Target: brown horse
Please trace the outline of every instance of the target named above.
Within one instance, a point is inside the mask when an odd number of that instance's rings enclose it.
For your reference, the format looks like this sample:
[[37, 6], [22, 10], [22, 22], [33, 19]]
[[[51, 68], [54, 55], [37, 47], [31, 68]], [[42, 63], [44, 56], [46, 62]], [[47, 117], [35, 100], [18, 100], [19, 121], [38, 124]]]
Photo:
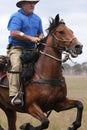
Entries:
[[[35, 64], [35, 72], [33, 77], [30, 83], [25, 85], [24, 88], [24, 105], [23, 107], [15, 106], [10, 105], [9, 92], [8, 88], [0, 87], [0, 107], [5, 113], [7, 117], [8, 125], [8, 130], [16, 130], [16, 112], [27, 113], [31, 115], [40, 121], [41, 123], [39, 126], [35, 127], [27, 123], [26, 123], [20, 127], [21, 129], [26, 130], [42, 130], [48, 128], [49, 124], [49, 121], [47, 117], [49, 116], [50, 111], [54, 110], [57, 112], [70, 109], [73, 108], [77, 108], [77, 114], [76, 119], [73, 123], [72, 127], [69, 127], [68, 130], [77, 130], [81, 125], [83, 106], [83, 105], [80, 101], [76, 100], [72, 100], [67, 98], [67, 88], [65, 80], [62, 73], [62, 55], [63, 51], [69, 54], [73, 57], [77, 57], [78, 55], [82, 53], [82, 45], [74, 35], [72, 30], [68, 28], [65, 24], [63, 20], [59, 20], [59, 15], [56, 15], [55, 19], [51, 19], [50, 25], [48, 29], [48, 35], [47, 35], [45, 43], [40, 43], [44, 45], [44, 49], [39, 51], [40, 52], [40, 56], [38, 60]], [[67, 59], [69, 58], [65, 58], [64, 61]]]

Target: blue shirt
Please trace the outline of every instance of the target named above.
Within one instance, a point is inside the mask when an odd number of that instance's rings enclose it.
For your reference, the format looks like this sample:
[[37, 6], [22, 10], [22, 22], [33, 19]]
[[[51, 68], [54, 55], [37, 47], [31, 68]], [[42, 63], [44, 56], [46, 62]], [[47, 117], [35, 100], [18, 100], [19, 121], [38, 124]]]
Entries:
[[[11, 17], [8, 23], [8, 26], [7, 27], [9, 31], [13, 31], [15, 30], [20, 31], [26, 34], [31, 36], [36, 37], [40, 34], [43, 33], [42, 22], [40, 18], [40, 17], [33, 13], [30, 15], [26, 15], [24, 11], [22, 10], [24, 9], [20, 9], [20, 10], [17, 11], [19, 12], [14, 13]], [[35, 47], [35, 43], [34, 43], [30, 41], [26, 41], [28, 40], [24, 41], [18, 40], [14, 38], [10, 35], [9, 38], [9, 43], [13, 43], [12, 44], [21, 46], [25, 48], [33, 48]]]

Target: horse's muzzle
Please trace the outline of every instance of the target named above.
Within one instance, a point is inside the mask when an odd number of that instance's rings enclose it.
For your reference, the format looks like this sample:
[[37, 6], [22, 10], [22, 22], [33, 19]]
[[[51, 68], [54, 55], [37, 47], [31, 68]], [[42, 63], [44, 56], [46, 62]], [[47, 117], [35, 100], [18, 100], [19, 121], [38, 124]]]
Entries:
[[81, 54], [82, 52], [83, 45], [76, 45], [75, 48], [77, 54]]
[[70, 51], [72, 57], [76, 57], [81, 54], [82, 54], [82, 51], [83, 45], [78, 44], [74, 46]]

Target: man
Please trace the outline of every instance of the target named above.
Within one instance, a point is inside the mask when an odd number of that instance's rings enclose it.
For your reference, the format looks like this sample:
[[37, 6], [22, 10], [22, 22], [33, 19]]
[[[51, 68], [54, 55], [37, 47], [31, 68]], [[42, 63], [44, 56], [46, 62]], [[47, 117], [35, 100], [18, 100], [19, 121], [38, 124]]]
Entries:
[[22, 0], [17, 2], [16, 6], [20, 8], [17, 12], [12, 15], [8, 23], [8, 29], [10, 32], [9, 41], [9, 45], [7, 53], [10, 58], [11, 64], [11, 70], [9, 74], [9, 95], [11, 99], [11, 104], [16, 105], [21, 105], [22, 103], [22, 97], [21, 95], [20, 97], [18, 92], [20, 87], [19, 76], [19, 72], [21, 72], [22, 68], [20, 57], [21, 53], [22, 53], [22, 49], [35, 49], [37, 45], [38, 42], [44, 37], [43, 32], [42, 26], [42, 22], [39, 16], [34, 13], [34, 9], [37, 2], [38, 4], [39, 0]]

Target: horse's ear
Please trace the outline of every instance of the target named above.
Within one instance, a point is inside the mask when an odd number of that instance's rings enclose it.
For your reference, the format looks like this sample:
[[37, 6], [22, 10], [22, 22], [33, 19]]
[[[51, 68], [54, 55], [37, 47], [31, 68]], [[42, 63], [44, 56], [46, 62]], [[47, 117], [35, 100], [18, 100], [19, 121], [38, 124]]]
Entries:
[[55, 24], [57, 25], [59, 22], [59, 18], [60, 20], [59, 15], [58, 13], [55, 18]]

